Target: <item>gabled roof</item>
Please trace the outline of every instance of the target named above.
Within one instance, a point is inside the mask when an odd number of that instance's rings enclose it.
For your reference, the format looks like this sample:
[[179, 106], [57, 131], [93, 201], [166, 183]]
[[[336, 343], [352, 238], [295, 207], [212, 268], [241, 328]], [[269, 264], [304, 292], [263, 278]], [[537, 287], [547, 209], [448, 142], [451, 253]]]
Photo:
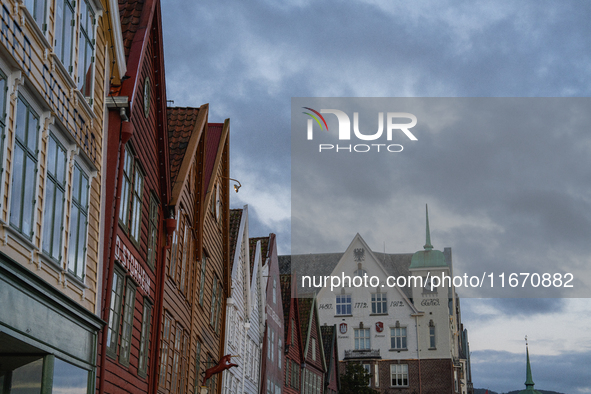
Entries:
[[[292, 272], [292, 267], [296, 268], [299, 273], [304, 272], [308, 275], [317, 277], [329, 275], [332, 273], [344, 254], [345, 253], [324, 253], [322, 254], [294, 255], [279, 256], [279, 266], [281, 274], [287, 274]], [[373, 252], [377, 260], [381, 263], [388, 274], [397, 277], [401, 275], [406, 276], [410, 275], [409, 266], [410, 266], [413, 253], [397, 254], [388, 254]], [[401, 289], [408, 298], [412, 298], [412, 289], [410, 285]]]
[[269, 243], [269, 237], [258, 237], [249, 239], [250, 251], [250, 271], [252, 276], [253, 268], [255, 263], [255, 259], [256, 245], [258, 241], [261, 241], [261, 253], [262, 263], [264, 266], [267, 255]]
[[203, 184], [204, 188], [203, 192], [206, 193], [210, 184], [211, 178], [212, 178], [219, 146], [224, 124], [222, 123], [208, 123], [207, 128], [207, 132], [205, 152], [206, 152], [204, 176], [204, 182]]
[[[303, 349], [303, 357], [306, 358], [312, 330], [312, 323], [316, 315], [316, 324], [318, 331], [319, 341], [322, 342], [322, 336], [320, 330], [319, 320], [316, 308], [316, 297], [309, 294], [306, 298], [303, 294], [303, 298], [298, 298], [298, 309], [299, 315]], [[323, 351], [321, 353], [322, 364], [326, 372], [326, 359]], [[317, 344], [323, 349], [323, 343]]]
[[145, 0], [119, 0], [119, 9], [121, 24], [121, 29], [123, 40], [126, 62], [129, 57], [130, 50], [136, 33], [139, 28], [143, 8], [146, 2]]
[[[330, 326], [325, 325], [320, 327], [322, 338], [324, 350], [325, 358], [328, 360], [332, 359], [332, 355], [333, 347], [336, 335], [336, 325]], [[330, 360], [328, 364], [332, 364]]]
[[289, 322], [290, 316], [290, 311], [292, 300], [292, 289], [291, 284], [292, 276], [284, 274], [280, 276], [280, 284], [282, 300], [283, 311], [284, 319], [284, 343], [288, 344], [287, 343]]
[[178, 174], [189, 143], [189, 141], [195, 128], [199, 112], [199, 108], [193, 108], [169, 107], [167, 110], [168, 132], [169, 140], [169, 157], [171, 177], [171, 183], [174, 184]]
[[230, 272], [232, 272], [233, 268], [234, 259], [238, 238], [243, 209], [230, 209], [229, 229], [230, 251]]

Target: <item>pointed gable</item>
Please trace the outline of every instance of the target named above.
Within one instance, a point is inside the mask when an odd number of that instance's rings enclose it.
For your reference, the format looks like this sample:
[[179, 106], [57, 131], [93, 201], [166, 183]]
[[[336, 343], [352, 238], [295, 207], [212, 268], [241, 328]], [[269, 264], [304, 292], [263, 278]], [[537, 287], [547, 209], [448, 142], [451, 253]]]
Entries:
[[233, 269], [234, 259], [238, 238], [243, 209], [231, 209], [230, 212], [229, 232], [230, 248], [230, 273]]
[[206, 148], [206, 153], [204, 175], [204, 187], [208, 189], [203, 190], [204, 193], [208, 191], [213, 174], [220, 141], [222, 137], [223, 123], [208, 123], [207, 127]]
[[269, 237], [258, 237], [249, 239], [250, 251], [250, 264], [251, 280], [252, 278], [252, 274], [254, 270], [255, 259], [256, 247], [257, 242], [260, 241], [261, 243], [261, 258], [263, 266], [268, 254]]
[[169, 141], [169, 159], [171, 176], [171, 180], [174, 185], [176, 180], [191, 137], [195, 128], [199, 112], [199, 108], [183, 108], [176, 107], [172, 108], [167, 108], [168, 131]]

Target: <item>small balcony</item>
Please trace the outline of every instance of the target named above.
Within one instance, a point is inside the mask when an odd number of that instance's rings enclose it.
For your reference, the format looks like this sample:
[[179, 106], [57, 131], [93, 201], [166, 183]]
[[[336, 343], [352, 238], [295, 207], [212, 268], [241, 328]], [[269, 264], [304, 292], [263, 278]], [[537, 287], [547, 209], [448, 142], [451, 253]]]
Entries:
[[345, 350], [345, 355], [344, 360], [351, 359], [381, 359], [380, 353], [380, 349], [367, 349], [365, 350]]

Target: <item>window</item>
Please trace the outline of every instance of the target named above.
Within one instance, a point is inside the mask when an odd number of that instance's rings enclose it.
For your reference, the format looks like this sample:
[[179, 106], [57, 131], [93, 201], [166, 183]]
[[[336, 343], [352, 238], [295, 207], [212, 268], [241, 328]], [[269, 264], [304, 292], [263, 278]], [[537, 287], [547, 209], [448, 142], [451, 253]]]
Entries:
[[337, 295], [336, 298], [336, 307], [337, 315], [351, 315], [351, 309], [352, 305], [351, 295]]
[[[144, 81], [143, 97], [143, 101], [144, 111], [145, 118], [148, 118], [149, 114], [150, 104], [150, 82], [148, 77], [146, 77]], [[193, 189], [193, 187], [190, 188]]]
[[55, 11], [55, 46], [54, 50], [61, 62], [69, 73], [72, 74], [73, 70], [73, 55], [75, 36], [75, 11], [74, 2], [69, 0], [56, 0]]
[[90, 98], [92, 95], [92, 88], [94, 65], [95, 25], [96, 21], [94, 13], [86, 0], [80, 0], [80, 33], [78, 65], [77, 87], [85, 97]]
[[[363, 367], [368, 375], [371, 375], [371, 366], [370, 364], [363, 364]], [[371, 376], [370, 376], [368, 380], [368, 386], [371, 386]]]
[[358, 329], [354, 329], [355, 339], [355, 350], [368, 350], [371, 348], [370, 345], [370, 329], [368, 328], [360, 328]]
[[61, 261], [62, 237], [66, 180], [66, 168], [67, 160], [65, 148], [61, 145], [53, 134], [50, 134], [48, 139], [47, 158], [47, 170], [46, 185], [43, 221], [43, 240], [42, 244], [43, 252], [57, 262]]
[[354, 275], [360, 277], [365, 277], [363, 276], [367, 275], [367, 271], [361, 268], [358, 268], [358, 269], [354, 271]]
[[12, 171], [12, 186], [10, 216], [10, 225], [17, 230], [27, 238], [32, 239], [34, 229], [33, 227], [35, 199], [37, 165], [38, 145], [39, 117], [25, 100], [19, 95], [17, 105], [16, 123], [13, 166]]
[[128, 145], [125, 151], [124, 166], [121, 197], [120, 222], [124, 228], [128, 232], [131, 239], [134, 243], [139, 244], [140, 236], [141, 216], [142, 198], [144, 178], [143, 173], [139, 167], [139, 163], [135, 159], [131, 150]]
[[47, 25], [45, 24], [46, 2], [45, 0], [24, 0], [25, 5], [31, 15], [41, 30], [45, 31], [47, 29]]
[[68, 251], [68, 270], [79, 278], [83, 280], [86, 252], [86, 239], [88, 216], [88, 204], [89, 182], [87, 177], [77, 164], [74, 167], [72, 191], [72, 199], [70, 221], [70, 229]]
[[292, 319], [291, 322], [291, 340], [290, 344], [295, 344], [295, 319]]
[[133, 321], [135, 306], [135, 300], [136, 288], [132, 281], [128, 279], [125, 294], [125, 300], [123, 318], [122, 330], [119, 360], [123, 365], [129, 365], [131, 341], [133, 326]]
[[190, 233], [188, 221], [185, 217], [184, 222], [184, 229], [182, 243], [183, 243], [180, 271], [180, 280], [179, 287], [181, 292], [185, 295], [186, 278], [187, 268], [187, 264], [188, 256], [190, 252], [190, 248], [189, 241]]
[[165, 314], [165, 319], [164, 319], [162, 335], [161, 349], [160, 372], [159, 383], [161, 387], [166, 388], [166, 378], [168, 363], [170, 334], [171, 324], [171, 317], [167, 314]]
[[171, 392], [173, 393], [177, 393], [180, 386], [179, 377], [181, 357], [181, 345], [183, 334], [183, 329], [177, 321], [176, 328], [176, 332], [174, 341], [174, 345], [172, 363], [172, 368], [171, 385], [172, 383]]
[[398, 327], [390, 329], [391, 333], [391, 349], [407, 349], [407, 344], [406, 327]]
[[274, 362], [274, 352], [275, 336], [275, 332], [272, 328], [271, 331], [271, 362]]
[[218, 332], [219, 324], [219, 316], [221, 311], [221, 307], [222, 289], [221, 283], [216, 276], [214, 276], [212, 290], [211, 311], [210, 323], [214, 328], [215, 331]]
[[311, 338], [311, 356], [313, 361], [316, 361], [316, 340], [315, 338]]
[[220, 183], [217, 183], [216, 188], [216, 192], [215, 197], [216, 195], [216, 201], [215, 210], [216, 220], [219, 221], [222, 207], [221, 199], [220, 194], [220, 190], [221, 186]]
[[148, 361], [149, 347], [150, 336], [151, 318], [152, 306], [146, 297], [144, 298], [142, 320], [142, 324], [140, 342], [140, 350], [138, 364], [138, 374], [142, 376], [146, 376], [147, 372]]
[[282, 341], [280, 337], [278, 340], [278, 368], [281, 369], [282, 367]]
[[200, 372], [200, 368], [201, 364], [200, 365], [201, 347], [201, 343], [202, 342], [198, 341], [196, 347], [195, 377], [194, 387], [200, 387], [202, 383], [201, 379], [202, 379]]
[[203, 253], [202, 260], [201, 268], [200, 283], [199, 303], [202, 307], [203, 306], [204, 294], [204, 288], [206, 272], [206, 265], [207, 259], [205, 255]]
[[379, 364], [377, 363], [375, 364], [374, 365], [374, 373], [375, 387], [379, 387]]
[[275, 277], [273, 280], [273, 284], [272, 295], [273, 303], [276, 304], [276, 299], [277, 285]]
[[371, 294], [371, 298], [372, 314], [386, 314], [387, 312], [387, 294], [385, 293], [378, 293], [380, 292]]
[[390, 364], [391, 380], [391, 386], [408, 386], [408, 364]]
[[158, 206], [158, 201], [153, 192], [150, 197], [149, 225], [148, 237], [148, 241], [147, 245], [148, 249], [147, 254], [147, 261], [150, 267], [153, 269], [155, 268], [157, 246], [158, 234], [159, 215]]
[[188, 332], [184, 332], [183, 335], [182, 349], [181, 366], [180, 381], [179, 386], [181, 394], [185, 394], [186, 384], [186, 373], [188, 366], [188, 347], [189, 337]]
[[430, 320], [429, 327], [429, 348], [431, 349], [435, 349], [436, 347], [436, 341], [435, 326], [433, 320]]
[[[3, 158], [4, 144], [3, 146], [4, 138], [4, 134], [6, 123], [6, 95], [8, 90], [7, 83], [7, 79], [5, 74], [0, 69], [0, 166], [3, 166]], [[0, 174], [3, 170], [3, 168], [0, 168]]]
[[113, 279], [111, 299], [110, 302], [110, 309], [107, 339], [107, 355], [114, 357], [116, 356], [116, 352], [118, 340], [119, 326], [122, 301], [124, 275], [118, 268], [115, 268]]

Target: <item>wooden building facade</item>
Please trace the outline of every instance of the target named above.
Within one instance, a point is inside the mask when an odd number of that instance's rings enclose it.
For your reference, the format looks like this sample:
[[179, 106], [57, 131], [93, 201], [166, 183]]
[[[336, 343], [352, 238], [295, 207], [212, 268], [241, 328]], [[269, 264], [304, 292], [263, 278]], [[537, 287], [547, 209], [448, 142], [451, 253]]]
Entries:
[[[208, 104], [198, 108], [168, 108], [167, 119], [169, 132], [172, 191], [169, 210], [177, 221], [166, 257], [166, 268], [163, 307], [160, 313], [162, 321], [158, 324], [160, 335], [158, 340], [159, 350], [158, 393], [190, 393], [201, 388], [204, 371], [216, 364], [222, 356], [225, 327], [225, 310], [230, 280], [229, 257], [229, 177], [229, 120], [222, 124], [208, 124]], [[215, 376], [206, 382], [209, 392], [216, 393], [221, 391], [220, 376]]]
[[109, 33], [111, 21], [105, 11], [112, 3], [105, 0], [56, 1], [40, 0], [35, 2], [4, 0], [0, 12], [0, 304], [0, 387], [7, 391], [20, 387], [25, 380], [28, 386], [42, 391], [75, 388], [81, 392], [93, 392], [95, 387], [97, 334], [103, 323], [96, 315], [100, 298], [101, 224], [100, 220], [103, 171], [103, 138], [106, 82], [111, 78], [118, 78], [117, 58], [107, 51], [112, 42]]

